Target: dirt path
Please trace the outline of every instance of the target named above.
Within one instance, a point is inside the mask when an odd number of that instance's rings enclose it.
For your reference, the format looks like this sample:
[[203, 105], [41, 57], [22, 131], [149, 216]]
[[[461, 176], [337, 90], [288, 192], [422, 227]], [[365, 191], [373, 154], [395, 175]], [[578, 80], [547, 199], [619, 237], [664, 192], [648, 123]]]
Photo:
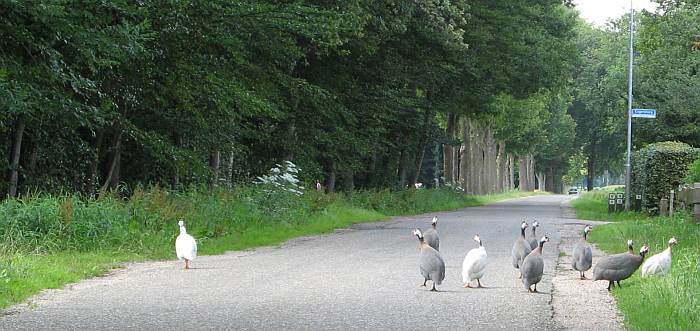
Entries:
[[[562, 222], [556, 225], [562, 239], [559, 246], [559, 256], [554, 276], [552, 280], [553, 292], [552, 304], [556, 323], [570, 330], [624, 330], [623, 317], [617, 308], [616, 301], [607, 291], [607, 283], [602, 281], [595, 282], [591, 281], [593, 267], [585, 274], [590, 280], [579, 280], [578, 271], [572, 269], [571, 263], [573, 247], [580, 237], [583, 227], [588, 224], [594, 227], [607, 222], [601, 222], [580, 220], [576, 219], [573, 210], [566, 200], [562, 205]], [[592, 246], [593, 256], [593, 265], [607, 254]]]

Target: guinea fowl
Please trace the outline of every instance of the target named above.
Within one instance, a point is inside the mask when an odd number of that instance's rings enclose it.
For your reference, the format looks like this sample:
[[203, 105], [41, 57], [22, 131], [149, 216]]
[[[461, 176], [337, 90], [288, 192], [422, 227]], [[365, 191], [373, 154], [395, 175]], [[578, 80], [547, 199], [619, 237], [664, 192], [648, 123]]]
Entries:
[[587, 279], [585, 276], [585, 272], [591, 268], [592, 264], [592, 251], [590, 246], [587, 241], [587, 236], [591, 229], [592, 226], [586, 225], [583, 231], [583, 235], [573, 248], [573, 253], [572, 268], [580, 272], [580, 279]]
[[479, 246], [470, 250], [465, 257], [463, 264], [462, 278], [465, 284], [464, 287], [471, 287], [470, 284], [473, 280], [477, 280], [478, 287], [482, 287], [479, 280], [483, 277], [488, 260], [487, 259], [487, 253], [478, 234], [472, 238], [477, 242]]
[[632, 241], [631, 239], [627, 241], [628, 249], [628, 253], [630, 254], [634, 254], [633, 244], [634, 246], [633, 239]]
[[652, 256], [644, 262], [641, 268], [641, 272], [642, 276], [659, 275], [663, 276], [667, 274], [670, 270], [672, 265], [672, 247], [676, 245], [678, 241], [674, 238], [671, 238], [668, 242], [668, 247], [662, 252], [658, 254]]
[[426, 286], [427, 281], [430, 280], [434, 283], [431, 291], [437, 291], [435, 286], [441, 284], [445, 277], [445, 265], [440, 253], [425, 242], [424, 237], [420, 229], [415, 229], [413, 234], [417, 236], [420, 242], [420, 254], [419, 261], [420, 271], [425, 280], [422, 286]]
[[[524, 260], [521, 269], [523, 286], [524, 285], [530, 293], [537, 292], [536, 286], [542, 279], [544, 267], [544, 262], [541, 255], [543, 249], [544, 243], [549, 241], [548, 236], [543, 236], [539, 242], [539, 246], [528, 255]], [[530, 288], [534, 285], [534, 289]]]
[[179, 260], [185, 260], [185, 270], [189, 269], [189, 261], [195, 259], [197, 254], [197, 245], [195, 239], [191, 235], [187, 234], [184, 223], [181, 219], [178, 224], [180, 230], [180, 234], [176, 240], [176, 254]]
[[616, 281], [619, 288], [620, 286], [620, 281], [629, 278], [640, 266], [649, 250], [648, 246], [645, 243], [640, 250], [639, 255], [627, 253], [622, 253], [609, 256], [603, 259], [597, 263], [594, 269], [594, 281], [601, 280], [608, 280], [609, 284], [607, 288], [609, 292]]
[[533, 250], [538, 247], [539, 242], [536, 234], [536, 228], [540, 226], [539, 225], [538, 221], [534, 221], [532, 224], [532, 233], [531, 237], [528, 241], [528, 242], [530, 246], [531, 250]]
[[437, 217], [433, 217], [431, 223], [431, 228], [429, 228], [426, 232], [425, 230], [424, 238], [427, 244], [436, 250], [439, 251], [439, 238], [438, 233], [436, 228], [437, 224]]
[[[521, 225], [521, 234], [516, 240], [512, 248], [512, 264], [514, 268], [520, 269], [524, 259], [532, 250], [529, 244], [525, 238], [525, 230], [529, 225], [523, 221]], [[522, 278], [522, 272], [520, 276]]]

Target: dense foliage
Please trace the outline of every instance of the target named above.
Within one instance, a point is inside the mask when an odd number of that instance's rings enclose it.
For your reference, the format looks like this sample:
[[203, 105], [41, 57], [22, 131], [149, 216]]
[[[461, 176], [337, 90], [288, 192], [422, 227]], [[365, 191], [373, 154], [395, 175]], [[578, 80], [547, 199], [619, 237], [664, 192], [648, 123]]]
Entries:
[[661, 198], [668, 197], [670, 190], [676, 189], [678, 185], [684, 182], [688, 167], [697, 155], [698, 150], [684, 143], [672, 142], [659, 142], [647, 146], [637, 151], [633, 155], [633, 169], [632, 190], [633, 194], [642, 194], [642, 206], [650, 212], [658, 211], [658, 205]]
[[[451, 142], [438, 129], [447, 113], [496, 122], [498, 96], [538, 100], [532, 116], [544, 115], [542, 120], [521, 123], [522, 135], [501, 138], [514, 142], [513, 153], [536, 151], [535, 143], [554, 143], [558, 137], [539, 134], [543, 126], [566, 126], [549, 132], [571, 132], [573, 122], [564, 118], [565, 92], [561, 90], [573, 66], [575, 13], [561, 1], [543, 0], [525, 4], [502, 1], [453, 1], [397, 2], [361, 0], [323, 1], [214, 0], [210, 1], [64, 1], [0, 2], [0, 145], [9, 157], [0, 159], [0, 167], [10, 169], [0, 188], [13, 196], [37, 190], [80, 192], [93, 196], [100, 190], [117, 189], [129, 193], [139, 184], [158, 184], [178, 189], [192, 185], [227, 185], [249, 181], [285, 159], [300, 166], [303, 181], [321, 180], [328, 189], [363, 187], [403, 187], [440, 178], [440, 150], [433, 152], [433, 146]], [[562, 162], [561, 154], [544, 157]], [[431, 173], [422, 171], [424, 164], [430, 164]], [[530, 145], [530, 132], [538, 136]]]

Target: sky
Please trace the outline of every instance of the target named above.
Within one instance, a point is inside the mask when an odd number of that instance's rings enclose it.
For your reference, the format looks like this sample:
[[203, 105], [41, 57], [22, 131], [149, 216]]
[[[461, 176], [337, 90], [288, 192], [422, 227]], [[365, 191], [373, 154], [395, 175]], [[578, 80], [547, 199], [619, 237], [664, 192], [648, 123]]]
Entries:
[[[581, 14], [581, 17], [597, 26], [604, 26], [607, 21], [612, 18], [618, 18], [629, 11], [630, 0], [573, 0]], [[634, 0], [634, 8], [637, 10], [645, 9], [652, 11], [655, 9], [656, 5], [648, 0]]]

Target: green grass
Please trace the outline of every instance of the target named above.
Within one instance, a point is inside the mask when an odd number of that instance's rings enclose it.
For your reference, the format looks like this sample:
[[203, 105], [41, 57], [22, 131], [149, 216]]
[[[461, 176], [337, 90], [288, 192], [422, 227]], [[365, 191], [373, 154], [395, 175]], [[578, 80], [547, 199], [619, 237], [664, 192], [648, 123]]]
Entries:
[[[622, 283], [622, 288], [614, 288], [613, 293], [620, 309], [624, 314], [627, 327], [632, 330], [696, 330], [700, 324], [700, 226], [686, 213], [679, 213], [673, 219], [666, 217], [648, 217], [640, 214], [636, 219], [630, 214], [628, 219], [617, 219], [618, 222], [596, 227], [591, 233], [590, 240], [608, 253], [618, 253], [626, 251], [626, 240], [634, 239], [636, 250], [644, 243], [650, 244], [650, 254], [656, 254], [665, 249], [669, 239], [674, 236], [680, 243], [674, 248], [672, 272], [665, 277], [640, 278], [640, 271]], [[575, 206], [577, 213], [587, 206], [596, 205], [595, 203], [586, 202]], [[582, 198], [589, 200], [597, 195], [593, 192], [585, 194]], [[590, 215], [602, 215], [590, 211]]]
[[598, 190], [594, 191], [588, 192], [582, 194], [576, 199], [572, 200], [571, 205], [575, 208], [577, 217], [579, 219], [590, 220], [613, 221], [619, 221], [632, 220], [644, 218], [648, 218], [647, 214], [635, 212], [622, 212], [608, 213], [608, 193], [613, 191], [611, 190]]
[[184, 218], [189, 232], [197, 238], [200, 255], [220, 254], [226, 251], [278, 244], [294, 237], [325, 233], [357, 223], [382, 220], [395, 215], [409, 215], [441, 210], [450, 210], [535, 194], [515, 192], [482, 196], [470, 196], [447, 190], [373, 191], [361, 191], [348, 194], [321, 194], [310, 190], [300, 197], [282, 192], [275, 192], [255, 187], [243, 187], [232, 191], [209, 193], [192, 192], [178, 193], [154, 188], [148, 191], [137, 190], [127, 201], [111, 197], [87, 201], [75, 196], [38, 196], [0, 202], [0, 309], [24, 301], [41, 290], [61, 287], [85, 278], [102, 275], [126, 262], [153, 260], [174, 259], [174, 242], [178, 232], [176, 224], [179, 218]]

